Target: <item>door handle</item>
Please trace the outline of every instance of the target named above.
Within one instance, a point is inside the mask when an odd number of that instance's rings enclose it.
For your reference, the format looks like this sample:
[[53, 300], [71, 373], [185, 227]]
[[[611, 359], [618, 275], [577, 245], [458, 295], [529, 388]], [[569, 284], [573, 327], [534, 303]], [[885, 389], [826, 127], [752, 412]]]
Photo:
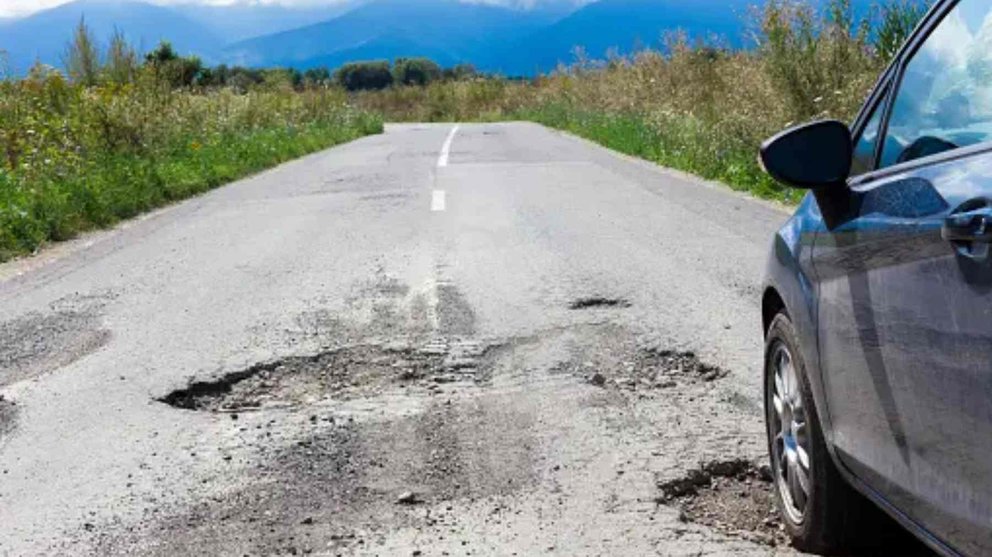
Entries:
[[973, 259], [986, 259], [989, 255], [989, 244], [992, 244], [992, 207], [986, 205], [977, 207], [972, 203], [967, 203], [944, 220], [941, 230], [941, 237], [952, 244], [960, 255]]

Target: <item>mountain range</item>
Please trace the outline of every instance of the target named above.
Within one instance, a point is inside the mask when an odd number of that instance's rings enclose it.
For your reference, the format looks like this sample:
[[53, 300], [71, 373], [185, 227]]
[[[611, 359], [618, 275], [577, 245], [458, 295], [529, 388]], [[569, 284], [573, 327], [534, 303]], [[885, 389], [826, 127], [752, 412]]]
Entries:
[[[603, 58], [612, 48], [622, 54], [643, 46], [660, 46], [664, 32], [680, 29], [693, 38], [719, 36], [724, 44], [742, 45], [748, 8], [758, 0], [543, 0], [499, 5], [465, 0], [347, 0], [321, 6], [298, 8], [252, 2], [223, 5], [181, 4], [165, 7], [136, 0], [78, 0], [16, 19], [0, 19], [0, 50], [6, 51], [10, 70], [21, 75], [36, 61], [58, 66], [72, 31], [82, 17], [100, 40], [105, 40], [115, 28], [120, 30], [143, 52], [168, 39], [179, 52], [199, 55], [206, 63], [254, 66], [286, 66], [304, 69], [320, 66], [335, 68], [348, 61], [426, 55], [444, 66], [468, 62], [481, 69], [513, 75], [531, 75], [553, 69], [560, 62], [571, 62], [575, 48], [581, 46], [590, 58]], [[856, 0], [855, 4], [868, 4], [869, 0]]]

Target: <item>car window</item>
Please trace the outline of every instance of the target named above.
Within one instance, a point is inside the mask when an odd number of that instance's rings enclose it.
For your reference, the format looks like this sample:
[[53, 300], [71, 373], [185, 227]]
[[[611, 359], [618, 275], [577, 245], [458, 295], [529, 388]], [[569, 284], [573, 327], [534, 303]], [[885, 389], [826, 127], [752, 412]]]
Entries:
[[985, 0], [963, 0], [948, 13], [908, 63], [890, 117], [880, 164], [884, 167], [992, 139], [992, 4]]
[[879, 131], [884, 104], [885, 95], [881, 95], [879, 101], [872, 110], [872, 114], [862, 131], [860, 136], [855, 142], [850, 175], [855, 176], [868, 172], [874, 169], [874, 160]]

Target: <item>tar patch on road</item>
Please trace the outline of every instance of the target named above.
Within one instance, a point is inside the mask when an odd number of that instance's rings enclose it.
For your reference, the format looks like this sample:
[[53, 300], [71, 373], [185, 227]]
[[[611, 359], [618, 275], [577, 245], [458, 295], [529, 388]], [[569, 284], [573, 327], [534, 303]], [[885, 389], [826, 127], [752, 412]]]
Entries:
[[109, 341], [110, 332], [101, 328], [96, 308], [91, 305], [85, 307], [60, 309], [48, 314], [33, 312], [0, 324], [0, 386], [7, 385], [61, 368], [97, 350]]
[[277, 406], [304, 405], [328, 398], [345, 400], [373, 395], [393, 385], [420, 386], [430, 391], [441, 384], [477, 381], [483, 379], [488, 354], [497, 347], [469, 341], [453, 343], [437, 341], [420, 347], [388, 347], [380, 345], [362, 345], [336, 349], [312, 356], [290, 357], [226, 374], [215, 380], [194, 382], [163, 397], [158, 400], [181, 409], [234, 412]]
[[583, 310], [601, 308], [628, 308], [632, 305], [628, 300], [620, 298], [597, 297], [580, 298], [573, 301], [567, 306], [571, 310]]
[[770, 472], [764, 467], [758, 467], [743, 458], [708, 462], [699, 468], [688, 471], [684, 476], [658, 483], [661, 494], [657, 499], [658, 503], [680, 509], [679, 520], [698, 523], [731, 535], [772, 546], [787, 545], [788, 540], [776, 509]]

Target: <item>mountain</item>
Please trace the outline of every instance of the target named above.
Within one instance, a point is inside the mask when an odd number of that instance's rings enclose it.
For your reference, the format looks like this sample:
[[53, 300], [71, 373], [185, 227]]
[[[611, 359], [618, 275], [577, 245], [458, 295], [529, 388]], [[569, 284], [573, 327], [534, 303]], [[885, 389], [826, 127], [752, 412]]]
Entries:
[[484, 57], [494, 44], [524, 37], [552, 23], [555, 16], [553, 11], [512, 9], [482, 4], [465, 3], [454, 0], [374, 0], [331, 20], [300, 28], [240, 42], [225, 49], [225, 59], [228, 63], [253, 66], [262, 65], [283, 65], [306, 68], [354, 58], [373, 59], [418, 55], [429, 56], [441, 63], [471, 62]]
[[574, 61], [574, 49], [580, 45], [589, 57], [601, 60], [611, 48], [621, 53], [627, 53], [639, 47], [663, 47], [663, 36], [666, 31], [683, 30], [690, 38], [718, 36], [732, 45], [741, 45], [745, 16], [755, 0], [693, 0], [691, 4], [681, 0], [601, 0], [584, 7], [548, 27], [492, 52], [486, 65], [512, 75], [525, 75], [553, 70], [559, 62], [569, 63]]
[[222, 41], [208, 29], [171, 9], [132, 0], [77, 0], [70, 3], [0, 24], [0, 50], [7, 51], [11, 70], [16, 74], [23, 74], [38, 60], [51, 65], [60, 66], [65, 47], [79, 21], [83, 17], [100, 44], [105, 44], [115, 27], [121, 30], [133, 45], [143, 51], [152, 49], [162, 39], [169, 40], [180, 53], [197, 53], [209, 63], [222, 46]]
[[[683, 31], [691, 41], [701, 39], [732, 47], [752, 47], [745, 35], [754, 8], [763, 4], [763, 0], [613, 0], [600, 0], [588, 4], [553, 24], [526, 37], [506, 43], [492, 50], [480, 66], [510, 75], [531, 75], [552, 70], [560, 63], [575, 62], [575, 49], [580, 46], [590, 59], [603, 60], [612, 49], [620, 54], [628, 54], [644, 47], [663, 49], [666, 32]], [[852, 9], [856, 19], [866, 16], [876, 0], [852, 0]], [[830, 0], [810, 0], [820, 9], [824, 9]]]
[[227, 44], [302, 27], [335, 18], [362, 3], [356, 0], [343, 0], [330, 4], [322, 5], [286, 6], [279, 4], [262, 4], [255, 2], [247, 2], [228, 4], [205, 4], [189, 3], [174, 5], [174, 10], [205, 27]]

